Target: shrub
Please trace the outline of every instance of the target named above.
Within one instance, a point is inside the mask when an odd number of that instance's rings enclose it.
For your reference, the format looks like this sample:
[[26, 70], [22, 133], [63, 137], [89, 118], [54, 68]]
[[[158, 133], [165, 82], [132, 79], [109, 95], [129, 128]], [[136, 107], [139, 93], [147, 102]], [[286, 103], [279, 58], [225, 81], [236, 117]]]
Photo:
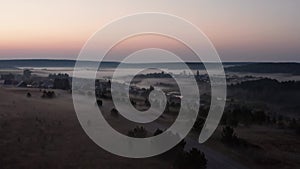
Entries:
[[257, 124], [261, 124], [266, 121], [267, 117], [267, 116], [264, 111], [256, 111], [254, 112], [253, 113], [253, 118], [254, 122], [259, 123]]
[[199, 131], [201, 131], [204, 125], [205, 121], [205, 120], [201, 118], [197, 118], [197, 119], [193, 127], [194, 130], [198, 132]]
[[222, 132], [222, 136], [221, 141], [224, 143], [231, 145], [239, 145], [239, 140], [235, 133], [233, 128], [229, 126], [227, 126], [223, 128]]
[[289, 123], [289, 128], [295, 131], [296, 133], [296, 134], [300, 135], [300, 125], [299, 120], [297, 120], [293, 118]]
[[145, 128], [144, 127], [140, 127], [138, 126], [132, 130], [129, 131], [128, 134], [129, 137], [140, 138], [145, 138], [147, 136], [147, 132]]
[[206, 169], [207, 167], [207, 160], [204, 153], [195, 148], [191, 148], [193, 149], [188, 152], [185, 152], [178, 156], [174, 164], [174, 168], [179, 169]]
[[44, 90], [43, 93], [44, 94], [40, 97], [45, 98], [51, 98], [55, 97], [55, 92], [53, 91], [48, 91]]
[[98, 98], [96, 102], [99, 107], [103, 105], [103, 101], [99, 99]]
[[153, 136], [156, 136], [164, 132], [162, 131], [164, 130], [160, 130], [159, 128], [154, 132]]
[[117, 109], [113, 108], [111, 111], [111, 115], [115, 117], [118, 117], [119, 115], [119, 113]]

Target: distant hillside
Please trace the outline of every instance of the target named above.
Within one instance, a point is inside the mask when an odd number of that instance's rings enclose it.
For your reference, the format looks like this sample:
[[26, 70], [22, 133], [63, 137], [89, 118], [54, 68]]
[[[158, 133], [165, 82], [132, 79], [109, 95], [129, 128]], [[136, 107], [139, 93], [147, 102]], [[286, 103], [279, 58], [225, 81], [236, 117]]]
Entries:
[[[0, 68], [8, 68], [27, 67], [74, 67], [76, 62], [75, 60], [60, 60], [40, 59], [25, 59], [21, 60], [0, 60]], [[169, 62], [171, 63], [127, 63], [123, 65], [124, 67], [122, 68], [152, 68], [159, 67], [171, 69], [184, 69], [185, 67], [180, 63], [172, 62], [174, 63]], [[202, 70], [205, 69], [203, 63], [195, 62], [187, 62], [186, 64], [188, 65], [190, 69], [198, 70]], [[104, 68], [114, 68], [118, 66], [120, 62], [114, 62], [104, 61], [106, 62], [101, 62], [101, 67]], [[227, 62], [222, 64], [225, 66], [229, 66], [228, 65], [232, 66], [248, 64], [240, 62], [236, 63]], [[98, 64], [97, 62], [89, 61], [81, 61], [83, 62], [85, 66], [89, 66], [93, 65], [94, 66]], [[208, 65], [212, 68], [217, 64], [213, 63], [207, 63], [207, 65]]]
[[0, 68], [8, 68], [25, 67], [67, 67], [74, 66], [75, 62], [71, 60], [47, 60], [40, 59], [36, 60], [0, 60]]
[[[22, 60], [0, 60], [0, 68], [9, 68], [28, 67], [74, 67], [76, 62], [75, 60], [57, 60], [39, 59], [26, 59]], [[101, 64], [101, 66], [106, 67], [115, 67], [120, 63], [114, 62], [103, 62], [103, 64]], [[94, 65], [98, 63], [90, 61], [89, 61], [82, 61], [86, 66], [90, 65]]]
[[226, 71], [231, 72], [239, 72], [256, 73], [288, 73], [296, 75], [300, 75], [300, 64], [298, 63], [250, 63], [252, 64], [240, 65], [226, 68]]

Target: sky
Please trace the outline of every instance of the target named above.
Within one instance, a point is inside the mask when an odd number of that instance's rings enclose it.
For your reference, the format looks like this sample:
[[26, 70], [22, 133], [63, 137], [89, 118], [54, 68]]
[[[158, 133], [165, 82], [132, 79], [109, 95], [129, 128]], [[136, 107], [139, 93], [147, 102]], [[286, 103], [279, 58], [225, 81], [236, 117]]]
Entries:
[[0, 0], [0, 59], [23, 59], [27, 58], [50, 59], [76, 59], [81, 49], [87, 40], [98, 30], [103, 26], [111, 21], [124, 16], [141, 12], [160, 12], [172, 14], [183, 18], [191, 22], [204, 32], [214, 45], [219, 54], [222, 61], [247, 61], [300, 62], [300, 1], [296, 0], [228, 0], [224, 1], [210, 0], [203, 1], [197, 0], [87, 0]]

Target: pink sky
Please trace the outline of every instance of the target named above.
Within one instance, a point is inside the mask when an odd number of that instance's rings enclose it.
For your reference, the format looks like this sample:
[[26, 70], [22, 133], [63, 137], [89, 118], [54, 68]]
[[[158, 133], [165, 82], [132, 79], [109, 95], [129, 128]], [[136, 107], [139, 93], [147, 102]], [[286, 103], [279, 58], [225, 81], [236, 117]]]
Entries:
[[76, 59], [78, 53], [87, 39], [97, 30], [112, 20], [127, 15], [140, 12], [161, 12], [168, 13], [182, 17], [196, 25], [208, 36], [215, 46], [223, 61], [300, 61], [300, 1], [294, 0], [264, 0], [246, 1], [238, 0], [216, 1], [210, 1], [192, 0], [188, 1], [176, 0], [153, 0], [149, 1], [133, 0], [50, 0], [2, 0], [0, 7], [0, 59], [31, 58], [43, 58]]

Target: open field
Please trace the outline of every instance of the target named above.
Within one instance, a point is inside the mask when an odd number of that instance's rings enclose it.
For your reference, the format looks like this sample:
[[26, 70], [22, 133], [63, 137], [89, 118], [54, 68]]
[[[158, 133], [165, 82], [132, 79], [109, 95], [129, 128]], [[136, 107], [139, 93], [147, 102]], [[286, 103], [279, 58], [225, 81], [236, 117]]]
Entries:
[[[0, 165], [2, 169], [17, 168], [45, 168], [102, 168], [121, 168], [140, 168], [141, 165], [144, 168], [170, 168], [170, 164], [168, 164], [163, 161], [152, 158], [144, 159], [132, 159], [122, 158], [111, 154], [100, 148], [89, 139], [82, 129], [76, 117], [73, 107], [70, 94], [63, 91], [56, 91], [57, 97], [53, 99], [43, 99], [39, 96], [43, 94], [37, 89], [0, 89], [0, 105], [1, 109], [0, 118], [1, 130], [0, 141]], [[26, 95], [29, 90], [33, 97], [27, 99]]]
[[[45, 99], [41, 98], [42, 92], [38, 89], [0, 88], [0, 105], [1, 109], [0, 118], [0, 130], [1, 134], [0, 139], [0, 163], [3, 169], [10, 168], [119, 168], [140, 168], [141, 164], [145, 168], [172, 168], [172, 163], [156, 157], [144, 159], [129, 159], [116, 156], [109, 153], [99, 147], [89, 139], [82, 129], [76, 117], [73, 107], [71, 95], [69, 92], [55, 89], [56, 97], [51, 99]], [[220, 126], [211, 139], [206, 143], [202, 145], [197, 143], [196, 133], [192, 133], [186, 140], [187, 142], [186, 149], [196, 147], [205, 153], [208, 160], [208, 168], [234, 168], [294, 168], [299, 165], [299, 149], [300, 145], [299, 138], [294, 133], [266, 126], [239, 127], [236, 131], [237, 135], [253, 145], [255, 145], [255, 148], [245, 148], [229, 147], [220, 142], [221, 132], [222, 127]], [[116, 119], [110, 115], [110, 111], [114, 104], [109, 100], [103, 100], [102, 112], [111, 125], [121, 132], [126, 133], [131, 129], [135, 127], [134, 124], [125, 124], [122, 118]], [[145, 127], [151, 132], [160, 125], [150, 125]], [[32, 95], [29, 99], [26, 95], [28, 91]]]

